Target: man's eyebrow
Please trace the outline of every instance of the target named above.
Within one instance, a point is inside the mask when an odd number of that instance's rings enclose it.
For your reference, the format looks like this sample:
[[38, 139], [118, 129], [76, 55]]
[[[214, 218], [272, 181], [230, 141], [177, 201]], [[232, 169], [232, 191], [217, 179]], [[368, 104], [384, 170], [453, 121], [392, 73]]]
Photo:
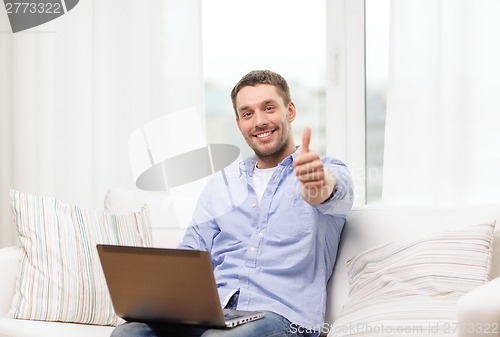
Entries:
[[269, 99], [264, 101], [260, 104], [263, 105], [272, 104], [276, 104], [277, 101], [273, 99]]
[[238, 112], [241, 112], [249, 109], [249, 106], [245, 105], [246, 106], [242, 106], [237, 109]]
[[[275, 104], [278, 102], [274, 99], [267, 99], [257, 104], [260, 106], [262, 106], [270, 104]], [[251, 107], [247, 105], [245, 105], [238, 108], [238, 112], [246, 111], [247, 110], [251, 109]]]

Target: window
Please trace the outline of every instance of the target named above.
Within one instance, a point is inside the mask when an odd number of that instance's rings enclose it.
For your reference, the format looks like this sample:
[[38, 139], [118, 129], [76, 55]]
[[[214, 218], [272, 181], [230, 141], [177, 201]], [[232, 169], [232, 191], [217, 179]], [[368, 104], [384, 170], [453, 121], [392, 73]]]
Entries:
[[366, 203], [372, 203], [381, 200], [382, 194], [385, 120], [387, 101], [389, 37], [389, 12], [390, 0], [365, 0], [365, 13], [366, 37], [365, 41], [366, 65], [366, 174]]
[[254, 69], [268, 69], [278, 72], [286, 78], [290, 86], [293, 99], [297, 108], [297, 117], [293, 124], [296, 145], [300, 145], [302, 129], [307, 126], [312, 129], [311, 147], [323, 156], [326, 152], [325, 125], [325, 62], [326, 56], [325, 33], [325, 0], [302, 1], [298, 0], [257, 0], [253, 1], [233, 0], [202, 1], [203, 66], [205, 86], [205, 99], [207, 140], [211, 143], [230, 143], [239, 146], [244, 157], [252, 153], [244, 141], [235, 124], [235, 118], [230, 98], [230, 90], [243, 75]]
[[355, 181], [355, 204], [382, 202], [432, 206], [452, 206], [499, 201], [495, 187], [500, 179], [496, 170], [500, 161], [500, 153], [496, 149], [500, 136], [497, 130], [499, 105], [496, 93], [500, 87], [498, 62], [500, 49], [494, 38], [500, 6], [498, 1], [465, 1], [461, 2], [362, 0], [333, 0], [328, 2], [327, 42], [330, 53], [327, 64], [331, 79], [327, 84], [327, 108], [334, 113], [327, 116], [329, 146], [348, 164]]

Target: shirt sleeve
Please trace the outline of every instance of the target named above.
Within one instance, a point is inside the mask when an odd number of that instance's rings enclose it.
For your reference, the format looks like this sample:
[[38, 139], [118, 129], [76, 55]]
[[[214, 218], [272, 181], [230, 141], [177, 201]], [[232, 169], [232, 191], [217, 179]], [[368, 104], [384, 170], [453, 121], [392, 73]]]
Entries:
[[202, 250], [211, 252], [214, 239], [220, 231], [215, 218], [212, 215], [209, 196], [213, 187], [210, 183], [200, 195], [191, 221], [186, 231], [182, 241], [178, 246], [179, 249], [185, 249]]
[[316, 206], [322, 213], [327, 214], [334, 215], [345, 219], [348, 212], [352, 208], [354, 198], [352, 178], [346, 165], [337, 159], [327, 157], [322, 159], [326, 169], [332, 170], [337, 179], [336, 186], [334, 190], [334, 195], [325, 202]]

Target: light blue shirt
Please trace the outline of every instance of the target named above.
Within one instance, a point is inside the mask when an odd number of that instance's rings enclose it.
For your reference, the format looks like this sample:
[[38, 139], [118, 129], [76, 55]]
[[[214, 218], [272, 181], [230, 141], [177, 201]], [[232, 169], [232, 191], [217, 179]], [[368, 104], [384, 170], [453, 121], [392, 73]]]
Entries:
[[205, 250], [211, 254], [216, 281], [222, 305], [226, 302], [234, 291], [239, 289], [238, 310], [268, 310], [280, 314], [292, 322], [306, 328], [321, 329], [324, 321], [326, 302], [326, 284], [333, 271], [339, 240], [346, 216], [352, 205], [353, 199], [352, 181], [346, 166], [338, 160], [327, 157], [322, 159], [325, 166], [337, 175], [337, 187], [333, 198], [320, 205], [312, 206], [303, 200], [299, 193], [299, 183], [293, 170], [293, 161], [299, 150], [284, 159], [275, 170], [259, 203], [253, 185], [253, 174], [256, 164], [255, 156], [247, 158], [236, 168], [215, 176], [201, 194], [191, 223], [179, 248]]

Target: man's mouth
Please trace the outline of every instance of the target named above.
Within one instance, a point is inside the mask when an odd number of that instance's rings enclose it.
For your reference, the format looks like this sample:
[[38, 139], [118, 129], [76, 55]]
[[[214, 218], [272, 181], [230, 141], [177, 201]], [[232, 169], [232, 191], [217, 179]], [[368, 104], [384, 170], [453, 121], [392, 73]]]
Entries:
[[272, 131], [268, 131], [257, 133], [255, 136], [258, 138], [265, 138], [271, 135], [273, 131], [271, 130]]

